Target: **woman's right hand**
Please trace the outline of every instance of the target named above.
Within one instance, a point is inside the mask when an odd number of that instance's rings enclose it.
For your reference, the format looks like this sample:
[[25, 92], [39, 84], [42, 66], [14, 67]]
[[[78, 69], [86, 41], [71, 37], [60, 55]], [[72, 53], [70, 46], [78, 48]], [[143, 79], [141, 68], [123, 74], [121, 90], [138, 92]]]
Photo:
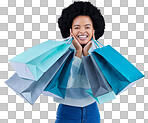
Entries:
[[70, 37], [73, 37], [74, 39], [72, 42], [75, 48], [76, 48], [76, 52], [75, 56], [79, 57], [80, 59], [82, 55], [82, 46], [81, 45], [71, 31], [71, 28], [70, 30]]
[[73, 34], [70, 28], [70, 37], [73, 37], [74, 39], [72, 42], [75, 47], [77, 51], [82, 51], [82, 46], [81, 45]]

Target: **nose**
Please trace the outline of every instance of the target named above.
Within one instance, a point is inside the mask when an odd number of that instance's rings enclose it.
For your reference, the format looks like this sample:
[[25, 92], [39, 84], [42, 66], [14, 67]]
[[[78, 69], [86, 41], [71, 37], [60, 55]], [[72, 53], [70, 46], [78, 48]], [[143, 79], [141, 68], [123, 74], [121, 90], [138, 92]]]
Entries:
[[80, 32], [85, 33], [86, 32], [85, 28], [81, 28], [80, 31]]

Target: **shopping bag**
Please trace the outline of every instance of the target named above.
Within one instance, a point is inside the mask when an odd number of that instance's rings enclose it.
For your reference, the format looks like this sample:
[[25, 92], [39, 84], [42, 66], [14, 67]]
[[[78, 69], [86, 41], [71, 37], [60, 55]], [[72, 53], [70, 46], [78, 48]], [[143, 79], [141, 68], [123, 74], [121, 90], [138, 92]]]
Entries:
[[93, 97], [97, 97], [107, 93], [111, 91], [112, 90], [110, 86], [102, 73], [100, 69], [96, 63], [94, 59], [91, 54], [85, 57], [83, 57], [84, 67], [86, 75], [87, 79], [88, 77], [89, 82], [93, 95]]
[[[96, 62], [106, 79], [108, 83], [109, 83], [116, 95], [120, 93], [120, 92], [126, 88], [127, 90], [127, 86], [132, 83], [132, 85], [140, 79], [144, 77], [144, 75], [133, 65], [123, 56], [117, 51], [112, 47], [109, 45], [99, 48], [95, 49], [93, 49], [95, 50], [91, 53]], [[131, 87], [130, 85], [129, 87]]]
[[116, 95], [115, 95], [114, 91], [111, 91], [107, 93], [100, 96], [96, 97], [93, 96], [92, 91], [93, 90], [89, 89], [85, 91], [100, 104], [101, 104], [114, 100], [112, 99], [116, 99]]
[[14, 75], [8, 79], [5, 83], [13, 90], [19, 95], [23, 98], [28, 102], [33, 105], [36, 100], [40, 95], [42, 92], [51, 81], [59, 70], [63, 65], [66, 60], [70, 55], [71, 54], [71, 50], [68, 50], [65, 54], [56, 61], [46, 72], [42, 75], [38, 81], [36, 81], [28, 79], [22, 78], [17, 75], [17, 73], [14, 73]]
[[69, 49], [71, 50], [71, 54], [70, 55], [66, 60], [65, 62], [55, 76], [52, 80], [44, 90], [42, 93], [43, 94], [49, 96], [57, 97], [59, 98], [63, 98], [63, 99], [65, 98], [66, 90], [67, 85], [70, 73], [70, 70], [71, 68], [74, 55], [74, 51], [73, 49]]
[[68, 49], [71, 45], [71, 43], [67, 43], [67, 42], [71, 42], [73, 39], [74, 38], [70, 38], [69, 41], [67, 38], [67, 41], [55, 41], [49, 40], [44, 42], [29, 49], [9, 60], [9, 61], [12, 66], [18, 75], [20, 77], [37, 81], [43, 74], [45, 72], [63, 55]]

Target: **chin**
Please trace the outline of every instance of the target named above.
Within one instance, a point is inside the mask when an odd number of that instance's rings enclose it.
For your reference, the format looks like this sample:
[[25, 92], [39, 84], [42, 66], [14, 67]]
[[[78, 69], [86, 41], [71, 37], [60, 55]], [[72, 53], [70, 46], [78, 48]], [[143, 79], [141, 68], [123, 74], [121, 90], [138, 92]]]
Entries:
[[80, 44], [83, 45], [88, 43], [88, 41], [79, 41]]

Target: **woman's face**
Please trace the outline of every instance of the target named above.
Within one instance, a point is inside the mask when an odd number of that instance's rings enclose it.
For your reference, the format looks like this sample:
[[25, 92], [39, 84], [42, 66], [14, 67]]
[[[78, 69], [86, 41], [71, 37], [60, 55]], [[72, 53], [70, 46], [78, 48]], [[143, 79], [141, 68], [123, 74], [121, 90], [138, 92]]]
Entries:
[[93, 24], [89, 16], [79, 15], [81, 16], [76, 16], [78, 17], [74, 18], [72, 25], [72, 31], [73, 35], [74, 35], [81, 45], [87, 44], [91, 39], [93, 35]]

